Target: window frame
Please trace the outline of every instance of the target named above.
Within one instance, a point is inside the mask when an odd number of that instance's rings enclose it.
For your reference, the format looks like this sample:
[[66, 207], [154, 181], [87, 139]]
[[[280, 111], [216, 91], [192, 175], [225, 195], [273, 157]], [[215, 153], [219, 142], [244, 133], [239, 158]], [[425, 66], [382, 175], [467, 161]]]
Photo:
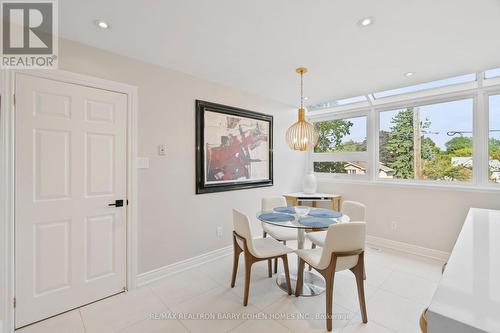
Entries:
[[[358, 116], [367, 116], [367, 151], [362, 153], [368, 153], [367, 159], [360, 160], [368, 162], [368, 171], [366, 175], [358, 175], [315, 173], [320, 181], [325, 181], [374, 184], [392, 186], [442, 188], [465, 190], [494, 191], [500, 191], [500, 184], [490, 182], [488, 177], [489, 157], [488, 145], [489, 133], [489, 96], [500, 94], [500, 80], [492, 79], [484, 80], [484, 72], [476, 72], [477, 81], [437, 88], [401, 95], [393, 96], [375, 100], [369, 97], [368, 104], [354, 108], [331, 108], [309, 113], [308, 117], [311, 122], [340, 119]], [[401, 179], [393, 179], [381, 178], [374, 168], [379, 163], [379, 134], [380, 124], [379, 113], [407, 107], [412, 107], [456, 101], [463, 99], [472, 99], [473, 107], [472, 127], [473, 147], [473, 173], [471, 181], [464, 182], [456, 181]], [[313, 161], [356, 161], [356, 152], [346, 153], [314, 153], [310, 151], [308, 155], [308, 167], [313, 170]], [[319, 158], [317, 154], [325, 154], [332, 155]]]
[[490, 181], [489, 176], [489, 141], [490, 137], [489, 133], [490, 127], [490, 105], [489, 101], [491, 96], [500, 96], [500, 87], [497, 87], [497, 89], [490, 89], [483, 93], [484, 102], [484, 109], [486, 110], [485, 115], [485, 134], [483, 139], [485, 143], [484, 146], [485, 161], [484, 172], [485, 173], [484, 177], [486, 183], [493, 187], [496, 187], [500, 189], [500, 183], [495, 183]]
[[[320, 122], [345, 119], [361, 117], [366, 117], [366, 130], [367, 150], [360, 152], [337, 152], [315, 153], [314, 150], [310, 150], [308, 156], [308, 164], [314, 173], [322, 177], [335, 178], [348, 179], [369, 180], [371, 177], [372, 168], [370, 162], [370, 149], [371, 151], [369, 136], [370, 119], [369, 115], [370, 113], [368, 109], [365, 110], [351, 111], [344, 111], [333, 114], [329, 114], [325, 116], [316, 116], [312, 121], [313, 124]], [[366, 162], [368, 169], [365, 175], [333, 173], [326, 173], [314, 172], [314, 162], [355, 162], [357, 161]]]

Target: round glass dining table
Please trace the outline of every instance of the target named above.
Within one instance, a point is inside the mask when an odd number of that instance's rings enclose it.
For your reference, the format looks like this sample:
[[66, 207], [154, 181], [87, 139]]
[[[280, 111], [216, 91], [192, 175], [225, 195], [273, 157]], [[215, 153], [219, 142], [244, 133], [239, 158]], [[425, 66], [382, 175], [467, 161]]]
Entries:
[[[305, 236], [306, 232], [327, 230], [328, 226], [323, 223], [318, 226], [304, 222], [311, 217], [310, 221], [314, 221], [312, 215], [321, 215], [322, 212], [326, 216], [331, 215], [336, 217], [327, 218], [329, 217], [322, 218], [329, 220], [330, 224], [339, 223], [345, 223], [350, 221], [349, 216], [329, 209], [307, 207], [304, 211], [304, 206], [297, 206], [293, 207], [283, 207], [277, 208], [273, 211], [261, 211], [257, 214], [257, 218], [262, 222], [271, 225], [284, 228], [291, 228], [297, 230], [297, 249], [304, 249]], [[302, 290], [300, 293], [301, 296], [317, 296], [324, 292], [325, 288], [325, 280], [321, 275], [315, 272], [305, 269], [303, 280], [304, 281]], [[287, 292], [286, 280], [284, 272], [277, 275], [276, 282], [280, 289]], [[290, 270], [290, 276], [293, 293], [295, 293], [294, 289], [296, 285], [297, 277], [297, 270]], [[284, 221], [278, 218], [277, 214], [285, 214], [289, 215], [289, 221]]]

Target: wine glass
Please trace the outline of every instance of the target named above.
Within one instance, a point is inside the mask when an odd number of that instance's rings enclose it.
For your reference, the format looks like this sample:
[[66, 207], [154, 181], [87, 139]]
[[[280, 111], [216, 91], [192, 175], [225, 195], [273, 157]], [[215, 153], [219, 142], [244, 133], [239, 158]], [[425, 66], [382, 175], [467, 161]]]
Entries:
[[300, 217], [298, 218], [306, 216], [309, 212], [310, 211], [310, 207], [306, 206], [296, 206], [295, 209], [296, 214]]

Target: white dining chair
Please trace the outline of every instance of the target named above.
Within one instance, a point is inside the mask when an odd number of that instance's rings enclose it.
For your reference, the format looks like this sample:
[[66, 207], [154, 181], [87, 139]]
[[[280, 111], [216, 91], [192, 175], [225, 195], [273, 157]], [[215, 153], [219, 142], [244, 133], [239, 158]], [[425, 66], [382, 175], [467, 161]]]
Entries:
[[[233, 237], [234, 257], [231, 284], [231, 288], [234, 288], [235, 284], [240, 254], [243, 252], [245, 261], [245, 284], [243, 305], [247, 306], [248, 302], [251, 274], [251, 270], [253, 263], [260, 261], [282, 258], [288, 292], [289, 296], [292, 294], [287, 256], [288, 252], [289, 253], [294, 251], [290, 248], [271, 238], [253, 239], [250, 226], [250, 221], [248, 216], [233, 208], [233, 227], [234, 225]], [[271, 277], [271, 272], [269, 266], [269, 277]]]
[[297, 250], [296, 252], [299, 257], [299, 263], [297, 275], [297, 282], [295, 295], [298, 297], [303, 285], [303, 275], [305, 263], [309, 264], [313, 268], [323, 276], [326, 282], [326, 324], [328, 332], [332, 330], [333, 298], [333, 290], [335, 273], [346, 270], [351, 270], [355, 275], [358, 293], [361, 315], [363, 323], [367, 323], [367, 316], [364, 289], [364, 282], [363, 278], [364, 270], [364, 255], [366, 232], [366, 222], [353, 222], [351, 223], [346, 223], [330, 225], [326, 233], [325, 243], [323, 248]]
[[[297, 240], [298, 237], [297, 232], [295, 229], [277, 226], [262, 222], [263, 238], [266, 238], [268, 235], [286, 245], [286, 242], [292, 240]], [[287, 206], [286, 199], [282, 196], [276, 196], [272, 197], [263, 197], [261, 203], [261, 211], [273, 211], [274, 208]], [[275, 260], [274, 265], [274, 273], [277, 273], [277, 260]]]
[[[349, 216], [350, 221], [365, 221], [366, 207], [365, 205], [359, 202], [353, 201], [343, 201], [341, 208], [341, 212], [345, 215]], [[312, 248], [315, 248], [317, 246], [324, 246], [325, 239], [326, 235], [326, 231], [318, 231], [316, 232], [309, 232], [306, 236], [312, 243]]]

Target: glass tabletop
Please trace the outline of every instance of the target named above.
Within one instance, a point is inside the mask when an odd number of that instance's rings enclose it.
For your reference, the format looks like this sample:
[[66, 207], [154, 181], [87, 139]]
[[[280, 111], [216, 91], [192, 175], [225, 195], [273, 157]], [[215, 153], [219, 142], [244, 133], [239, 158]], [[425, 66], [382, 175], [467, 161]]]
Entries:
[[[285, 212], [281, 209], [269, 211], [259, 211], [256, 216], [261, 222], [277, 226], [289, 228], [300, 229], [312, 229], [312, 227], [307, 225], [301, 224], [299, 221], [300, 218], [305, 217], [312, 217], [308, 214], [314, 211], [317, 212], [321, 211], [326, 212], [339, 213], [332, 210], [320, 208], [315, 208], [309, 207], [309, 212], [301, 210], [304, 206], [296, 206], [287, 208], [292, 208], [296, 213]], [[337, 223], [345, 223], [350, 221], [350, 217], [344, 214], [339, 217], [331, 218], [327, 219]], [[320, 228], [315, 228], [313, 229], [325, 229], [328, 227]], [[297, 214], [298, 210], [301, 214]]]

